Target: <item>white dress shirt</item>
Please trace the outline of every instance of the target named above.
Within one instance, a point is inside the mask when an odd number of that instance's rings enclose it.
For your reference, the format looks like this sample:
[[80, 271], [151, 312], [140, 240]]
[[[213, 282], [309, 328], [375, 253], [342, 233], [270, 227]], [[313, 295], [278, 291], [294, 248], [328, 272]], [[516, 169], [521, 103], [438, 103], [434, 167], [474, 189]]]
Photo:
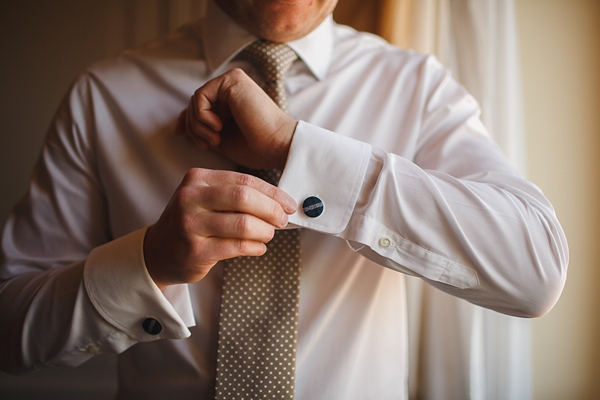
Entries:
[[[299, 122], [279, 186], [299, 202], [314, 194], [324, 202], [324, 214], [310, 219], [300, 209], [290, 218], [290, 227], [303, 226], [296, 399], [402, 399], [407, 397], [407, 337], [404, 274], [419, 276], [440, 289], [474, 303], [511, 315], [534, 316], [547, 312], [557, 300], [564, 284], [568, 255], [565, 237], [552, 208], [539, 189], [518, 175], [491, 140], [478, 118], [479, 106], [434, 58], [394, 48], [379, 38], [336, 25], [330, 17], [308, 36], [288, 44], [300, 55], [285, 79], [290, 112]], [[173, 134], [176, 119], [196, 87], [231, 68], [240, 66], [257, 79], [252, 67], [233, 57], [255, 39], [210, 2], [205, 20], [90, 68], [79, 77], [62, 103], [51, 126], [28, 192], [8, 220], [2, 239], [3, 261], [0, 271], [0, 343], [2, 368], [17, 371], [53, 365], [77, 365], [101, 352], [122, 353], [119, 358], [120, 397], [200, 399], [213, 397], [222, 268], [219, 264], [197, 284], [169, 286], [162, 293], [147, 274], [141, 249], [146, 227], [156, 221], [188, 168], [236, 169], [233, 163], [213, 153], [199, 150], [185, 138]], [[163, 328], [157, 336], [146, 333], [141, 324], [148, 316], [157, 319]]]

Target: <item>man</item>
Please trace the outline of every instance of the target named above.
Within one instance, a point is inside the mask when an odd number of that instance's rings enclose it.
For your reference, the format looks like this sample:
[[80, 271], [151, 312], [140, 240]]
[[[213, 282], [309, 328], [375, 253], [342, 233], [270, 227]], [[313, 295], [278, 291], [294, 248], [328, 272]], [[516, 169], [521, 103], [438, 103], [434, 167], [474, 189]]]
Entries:
[[[281, 1], [220, 0], [208, 4], [207, 18], [174, 34], [91, 68], [79, 78], [54, 119], [28, 195], [9, 219], [4, 230], [0, 296], [3, 368], [16, 372], [51, 365], [78, 365], [99, 352], [118, 352], [121, 398], [212, 398], [214, 394], [223, 261], [240, 255], [261, 256], [277, 228], [301, 226], [302, 260], [295, 387], [296, 399], [405, 399], [407, 370], [404, 273], [419, 276], [442, 290], [482, 306], [512, 315], [537, 316], [550, 310], [564, 286], [567, 261], [566, 241], [550, 204], [536, 187], [518, 176], [490, 140], [478, 119], [479, 107], [434, 59], [392, 48], [378, 38], [335, 25], [329, 16], [336, 1]], [[259, 88], [260, 73], [237, 54], [258, 38], [287, 43], [300, 56], [285, 77], [289, 117]], [[237, 166], [284, 169], [277, 189], [255, 177], [234, 172]], [[317, 196], [324, 205], [323, 214], [313, 219], [297, 207], [309, 196]], [[147, 320], [161, 329], [148, 329]]]

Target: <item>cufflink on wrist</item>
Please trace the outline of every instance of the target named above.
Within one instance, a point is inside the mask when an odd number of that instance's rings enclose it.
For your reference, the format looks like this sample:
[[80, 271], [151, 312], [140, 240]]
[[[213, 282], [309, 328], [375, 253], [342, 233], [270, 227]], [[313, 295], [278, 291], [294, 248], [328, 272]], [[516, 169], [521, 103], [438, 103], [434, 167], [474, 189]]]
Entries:
[[324, 203], [319, 197], [315, 196], [309, 196], [303, 201], [302, 206], [303, 213], [310, 218], [314, 218], [319, 217], [323, 213], [324, 209]]
[[159, 321], [154, 318], [150, 317], [147, 317], [142, 323], [142, 327], [146, 333], [150, 334], [151, 335], [158, 335], [162, 330], [162, 326]]

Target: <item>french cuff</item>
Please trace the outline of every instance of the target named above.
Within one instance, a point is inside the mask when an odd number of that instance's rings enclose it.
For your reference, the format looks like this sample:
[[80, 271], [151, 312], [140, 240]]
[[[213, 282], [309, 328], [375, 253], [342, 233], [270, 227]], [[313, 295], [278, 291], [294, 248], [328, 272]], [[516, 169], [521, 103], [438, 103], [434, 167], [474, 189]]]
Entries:
[[366, 174], [371, 148], [369, 144], [343, 136], [319, 127], [300, 121], [296, 128], [290, 149], [289, 155], [278, 186], [296, 200], [300, 208], [289, 219], [290, 224], [315, 230], [330, 234], [340, 234], [347, 226], [353, 211]]
[[90, 300], [100, 315], [117, 328], [138, 341], [146, 341], [165, 338], [178, 339], [190, 336], [189, 327], [194, 325], [192, 306], [187, 285], [177, 285], [167, 288], [163, 293], [153, 281], [146, 268], [143, 255], [143, 244], [146, 228], [144, 228], [112, 241], [93, 250], [87, 258], [84, 268], [84, 284]]

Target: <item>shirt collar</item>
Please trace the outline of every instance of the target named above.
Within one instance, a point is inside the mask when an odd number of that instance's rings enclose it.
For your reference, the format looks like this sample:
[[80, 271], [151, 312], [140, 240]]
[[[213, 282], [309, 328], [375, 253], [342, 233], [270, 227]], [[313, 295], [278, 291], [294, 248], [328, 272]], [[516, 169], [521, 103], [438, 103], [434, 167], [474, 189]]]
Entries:
[[[257, 39], [256, 37], [241, 27], [212, 1], [208, 1], [205, 20], [201, 34], [204, 45], [206, 59], [209, 70], [213, 73], [218, 70], [234, 57], [245, 47]], [[324, 78], [329, 68], [333, 47], [334, 35], [333, 30], [334, 24], [331, 14], [314, 30], [303, 38], [287, 43], [296, 52], [319, 81]]]

